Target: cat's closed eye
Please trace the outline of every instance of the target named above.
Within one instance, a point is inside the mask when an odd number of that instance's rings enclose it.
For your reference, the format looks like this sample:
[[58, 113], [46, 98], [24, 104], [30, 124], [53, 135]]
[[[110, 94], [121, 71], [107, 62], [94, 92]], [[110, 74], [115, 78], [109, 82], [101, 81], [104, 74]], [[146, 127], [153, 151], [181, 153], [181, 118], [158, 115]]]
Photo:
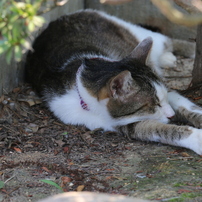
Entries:
[[121, 117], [134, 116], [134, 114], [140, 113], [145, 111], [145, 109], [149, 107], [149, 103], [146, 103], [142, 105], [138, 108], [134, 108], [134, 110], [128, 113], [126, 113]]

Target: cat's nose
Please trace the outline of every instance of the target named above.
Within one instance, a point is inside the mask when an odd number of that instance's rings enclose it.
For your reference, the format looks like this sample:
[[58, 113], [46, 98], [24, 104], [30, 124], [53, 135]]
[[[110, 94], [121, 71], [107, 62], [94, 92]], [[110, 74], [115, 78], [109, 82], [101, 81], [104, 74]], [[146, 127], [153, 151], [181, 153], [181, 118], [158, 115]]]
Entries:
[[176, 115], [171, 115], [173, 116], [166, 117], [171, 120], [175, 117], [175, 116]]

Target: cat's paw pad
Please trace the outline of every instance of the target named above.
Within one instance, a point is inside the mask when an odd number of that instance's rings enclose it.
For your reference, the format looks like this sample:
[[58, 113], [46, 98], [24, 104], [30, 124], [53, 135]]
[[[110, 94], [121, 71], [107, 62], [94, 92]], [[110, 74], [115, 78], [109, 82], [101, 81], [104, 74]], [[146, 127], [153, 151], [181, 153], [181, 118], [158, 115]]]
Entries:
[[160, 66], [164, 68], [167, 67], [176, 67], [176, 63], [177, 59], [173, 54], [172, 52], [165, 52], [165, 53], [161, 55], [160, 60]]

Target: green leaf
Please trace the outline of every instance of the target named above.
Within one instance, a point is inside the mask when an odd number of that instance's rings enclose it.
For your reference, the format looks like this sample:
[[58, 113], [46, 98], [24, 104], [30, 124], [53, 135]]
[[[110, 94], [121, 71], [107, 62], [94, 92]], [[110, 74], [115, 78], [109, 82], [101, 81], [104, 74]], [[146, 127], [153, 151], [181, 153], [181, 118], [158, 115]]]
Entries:
[[9, 20], [11, 24], [12, 23], [15, 23], [16, 21], [19, 17], [19, 15], [17, 14], [15, 14], [11, 16]]
[[10, 46], [9, 44], [2, 40], [1, 42], [0, 40], [0, 54], [4, 53], [4, 52], [8, 51], [8, 50]]
[[60, 135], [67, 135], [68, 134], [67, 130], [66, 132], [64, 132]]
[[40, 0], [36, 0], [33, 5], [33, 7], [37, 10], [40, 8], [43, 2], [43, 0], [42, 1]]
[[12, 47], [9, 47], [8, 51], [6, 53], [6, 60], [7, 64], [10, 64], [12, 56], [13, 51]]
[[15, 59], [16, 61], [20, 61], [22, 56], [22, 50], [20, 45], [16, 45], [14, 50], [15, 52]]
[[57, 188], [61, 191], [63, 192], [62, 186], [61, 188], [58, 184], [57, 184], [54, 182], [50, 180], [44, 180], [46, 179], [42, 180], [39, 181], [41, 181], [48, 184], [53, 186]]
[[34, 7], [33, 5], [29, 4], [26, 5], [26, 10], [27, 16], [32, 16], [36, 15], [37, 11]]
[[45, 21], [45, 19], [43, 17], [39, 16], [34, 16], [33, 19], [33, 23], [37, 26], [39, 27], [42, 26]]
[[6, 22], [0, 22], [0, 29], [1, 29], [6, 26]]
[[14, 6], [15, 5], [18, 9], [24, 9], [26, 7], [26, 3], [22, 2], [15, 2]]
[[0, 189], [2, 189], [5, 185], [6, 184], [2, 181], [0, 181]]
[[32, 48], [32, 45], [29, 41], [23, 40], [24, 41], [20, 40], [23, 41], [20, 43], [24, 46], [25, 50], [26, 48], [27, 50]]
[[34, 31], [35, 27], [35, 24], [33, 22], [29, 22], [28, 25], [28, 29], [30, 32]]
[[17, 24], [17, 23], [13, 25], [12, 34], [13, 40], [17, 42], [17, 40], [19, 40], [21, 34], [21, 30], [19, 24]]

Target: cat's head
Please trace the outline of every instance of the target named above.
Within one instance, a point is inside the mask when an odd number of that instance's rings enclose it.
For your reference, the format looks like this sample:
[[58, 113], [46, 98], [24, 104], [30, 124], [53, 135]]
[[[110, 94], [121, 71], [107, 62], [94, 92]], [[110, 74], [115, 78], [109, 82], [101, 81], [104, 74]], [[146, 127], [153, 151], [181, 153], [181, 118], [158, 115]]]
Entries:
[[91, 95], [97, 98], [98, 102], [102, 100], [107, 100], [106, 105], [108, 112], [118, 125], [122, 125], [138, 121], [149, 119], [155, 119], [161, 122], [168, 122], [169, 118], [173, 116], [174, 112], [168, 102], [167, 95], [167, 90], [159, 77], [154, 73], [153, 69], [146, 65], [146, 61], [152, 46], [152, 39], [149, 37], [141, 42], [132, 52], [129, 56], [120, 61], [109, 61], [97, 59], [89, 60], [85, 61], [85, 67], [82, 76], [83, 84]]

